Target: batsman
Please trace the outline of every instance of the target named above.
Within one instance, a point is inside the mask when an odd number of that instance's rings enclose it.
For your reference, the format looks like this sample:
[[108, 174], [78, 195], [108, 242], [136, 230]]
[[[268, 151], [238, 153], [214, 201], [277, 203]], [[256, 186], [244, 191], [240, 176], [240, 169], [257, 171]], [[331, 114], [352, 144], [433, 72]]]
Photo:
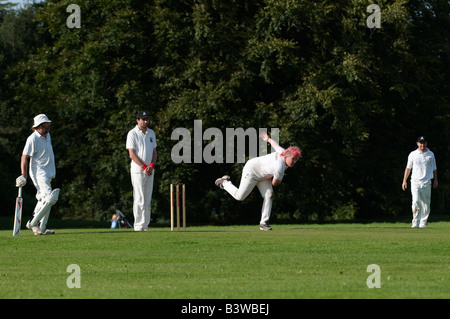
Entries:
[[27, 138], [25, 146], [22, 153], [20, 166], [21, 170], [21, 174], [16, 180], [16, 187], [23, 187], [27, 182], [27, 173], [29, 165], [29, 175], [37, 191], [36, 197], [37, 203], [31, 220], [27, 222], [26, 227], [31, 230], [36, 235], [43, 235], [54, 234], [54, 231], [46, 228], [51, 208], [57, 202], [59, 195], [60, 188], [52, 190], [51, 183], [52, 179], [54, 179], [56, 174], [55, 161], [50, 134], [50, 124], [51, 122], [45, 114], [40, 114], [34, 117], [33, 133]]

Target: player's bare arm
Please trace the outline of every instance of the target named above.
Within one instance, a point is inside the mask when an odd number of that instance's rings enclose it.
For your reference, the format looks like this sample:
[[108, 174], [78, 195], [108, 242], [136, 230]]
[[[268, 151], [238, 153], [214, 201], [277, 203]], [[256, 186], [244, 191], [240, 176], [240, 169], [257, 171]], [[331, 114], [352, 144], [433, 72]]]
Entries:
[[260, 132], [260, 137], [265, 141], [270, 143], [273, 149], [277, 150], [280, 146], [275, 140], [271, 139], [267, 133], [263, 132], [261, 134]]
[[26, 155], [22, 155], [21, 158], [21, 175], [27, 178], [28, 164], [30, 156]]
[[[145, 174], [148, 175], [152, 175], [153, 171], [153, 168], [154, 167], [145, 165], [142, 161], [137, 155], [134, 149], [128, 149], [129, 151], [129, 157], [138, 165], [143, 168]], [[156, 161], [156, 149], [154, 149], [153, 154], [154, 158], [152, 163], [154, 164]]]
[[27, 181], [27, 175], [28, 161], [30, 156], [24, 155], [22, 155], [21, 160], [21, 165], [20, 163], [21, 170], [21, 174], [16, 180], [16, 187], [22, 187], [26, 185]]
[[437, 170], [434, 170], [433, 173], [433, 187], [436, 188], [438, 187], [438, 181], [437, 174]]
[[141, 161], [141, 160], [137, 155], [134, 149], [128, 149], [129, 151], [129, 156], [135, 163], [141, 167], [145, 164]]
[[274, 177], [272, 180], [272, 184], [273, 186], [277, 186], [281, 184], [282, 181], [280, 180], [278, 180]]
[[147, 175], [152, 175], [153, 173], [154, 168], [155, 168], [157, 157], [157, 152], [155, 147], [153, 150], [152, 157], [152, 161], [151, 165], [147, 167], [149, 174]]
[[407, 189], [407, 180], [411, 172], [411, 169], [407, 168], [406, 167], [404, 174], [403, 182], [402, 185], [402, 189], [405, 190]]

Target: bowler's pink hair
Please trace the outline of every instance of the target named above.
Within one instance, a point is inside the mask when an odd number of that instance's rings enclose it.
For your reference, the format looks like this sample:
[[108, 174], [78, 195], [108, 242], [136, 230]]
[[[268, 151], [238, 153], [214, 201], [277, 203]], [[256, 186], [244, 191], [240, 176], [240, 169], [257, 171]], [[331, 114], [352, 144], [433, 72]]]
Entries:
[[281, 154], [283, 156], [288, 152], [290, 152], [294, 157], [298, 159], [298, 158], [302, 157], [301, 153], [302, 153], [301, 149], [299, 147], [295, 146], [290, 146], [290, 147], [284, 150]]

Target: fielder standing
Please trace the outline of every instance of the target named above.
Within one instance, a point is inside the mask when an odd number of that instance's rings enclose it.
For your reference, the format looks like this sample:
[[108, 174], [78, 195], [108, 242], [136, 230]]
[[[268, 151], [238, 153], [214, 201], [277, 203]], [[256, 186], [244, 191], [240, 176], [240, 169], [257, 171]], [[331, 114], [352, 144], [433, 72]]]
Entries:
[[216, 186], [226, 190], [230, 194], [237, 200], [242, 201], [248, 196], [255, 186], [257, 186], [263, 198], [263, 203], [260, 224], [260, 229], [265, 231], [272, 230], [268, 223], [270, 218], [273, 199], [273, 187], [281, 184], [285, 171], [289, 167], [293, 167], [298, 159], [301, 157], [301, 151], [297, 146], [292, 146], [287, 149], [283, 149], [277, 142], [272, 139], [265, 133], [261, 133], [260, 136], [263, 140], [270, 143], [275, 150], [273, 153], [251, 159], [244, 165], [239, 189], [235, 187], [230, 180], [230, 176], [226, 175], [220, 178], [215, 181]]
[[433, 187], [438, 188], [437, 168], [434, 153], [427, 148], [427, 141], [424, 136], [420, 136], [416, 143], [418, 147], [417, 149], [409, 154], [402, 185], [403, 190], [407, 190], [407, 180], [412, 170], [411, 181], [412, 205], [412, 212], [413, 216], [412, 223], [412, 228], [425, 228], [427, 225], [427, 221], [430, 213], [431, 195], [431, 180], [433, 180]]
[[136, 126], [128, 132], [126, 143], [126, 148], [128, 149], [131, 160], [131, 166], [130, 170], [133, 189], [133, 199], [134, 231], [147, 231], [151, 215], [151, 202], [153, 187], [155, 169], [155, 165], [157, 158], [157, 153], [156, 149], [157, 145], [154, 131], [148, 128], [149, 117], [147, 112], [137, 112], [136, 119]]
[[52, 190], [51, 181], [56, 176], [55, 162], [50, 133], [50, 124], [51, 122], [45, 114], [38, 114], [34, 119], [33, 132], [27, 139], [21, 158], [21, 175], [16, 180], [16, 187], [21, 187], [25, 186], [27, 179], [28, 163], [30, 176], [37, 191], [36, 197], [38, 201], [34, 210], [33, 219], [27, 222], [26, 227], [31, 230], [36, 235], [41, 235], [54, 234], [55, 232], [46, 228], [51, 208], [58, 200], [60, 188]]

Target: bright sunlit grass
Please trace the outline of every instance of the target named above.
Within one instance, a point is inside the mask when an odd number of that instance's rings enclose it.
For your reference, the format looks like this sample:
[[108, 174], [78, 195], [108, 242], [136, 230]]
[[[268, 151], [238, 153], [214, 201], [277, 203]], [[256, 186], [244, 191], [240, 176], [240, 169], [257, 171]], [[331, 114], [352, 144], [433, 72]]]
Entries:
[[[170, 232], [168, 228], [151, 228], [149, 232], [135, 232], [130, 230], [88, 229], [56, 229], [57, 234], [49, 236], [34, 236], [30, 230], [22, 229], [20, 237], [12, 238], [12, 231], [0, 231], [0, 298], [123, 298], [228, 299], [232, 298], [253, 299], [343, 298], [450, 298], [449, 274], [450, 270], [450, 222], [435, 222], [425, 229], [412, 229], [404, 223], [343, 224], [325, 225], [273, 225], [274, 231], [262, 232], [256, 226], [202, 227], [189, 227], [186, 232]], [[371, 274], [366, 268], [373, 263], [380, 267], [381, 288], [368, 288], [366, 281]], [[66, 269], [71, 263], [80, 266], [80, 288], [68, 288], [67, 279], [72, 273]]]

